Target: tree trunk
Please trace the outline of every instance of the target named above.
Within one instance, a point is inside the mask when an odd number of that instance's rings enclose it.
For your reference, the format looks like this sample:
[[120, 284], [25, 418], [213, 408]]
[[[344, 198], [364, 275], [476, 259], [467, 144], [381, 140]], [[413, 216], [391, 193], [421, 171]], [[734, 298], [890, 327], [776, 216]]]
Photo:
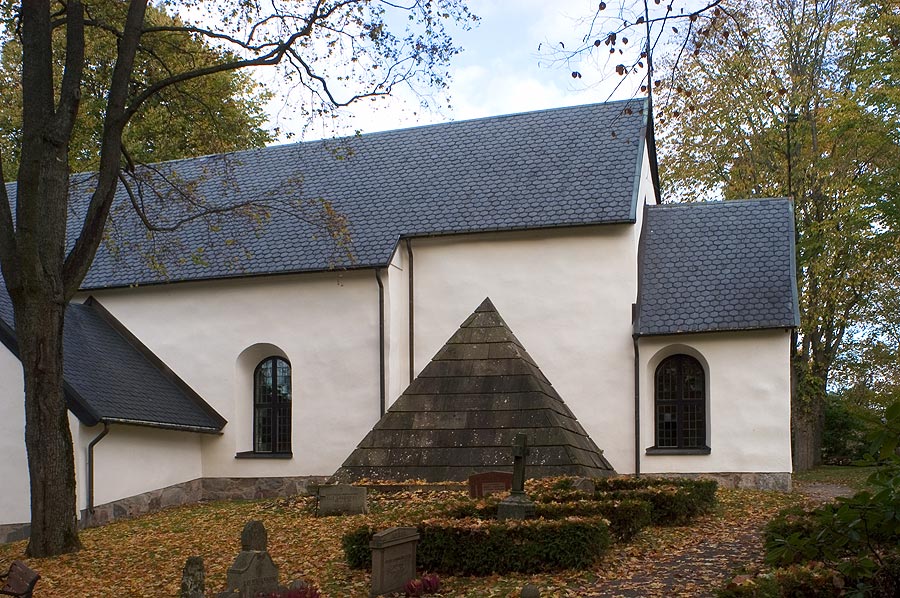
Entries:
[[81, 548], [77, 533], [74, 453], [63, 390], [63, 369], [62, 340], [65, 304], [60, 286], [46, 283], [40, 286], [58, 286], [54, 289], [40, 288], [38, 293], [33, 286], [22, 294], [15, 313], [17, 337], [25, 384], [25, 440], [29, 467], [31, 500], [31, 521], [30, 540], [25, 554], [34, 557], [42, 557], [70, 552]]
[[824, 387], [814, 382], [811, 375], [803, 368], [802, 359], [795, 360], [792, 375], [796, 382], [791, 399], [791, 421], [793, 471], [805, 471], [822, 464], [821, 452], [824, 429], [824, 406], [825, 398]]
[[805, 471], [821, 464], [822, 426], [824, 411], [821, 401], [812, 401], [807, 404], [797, 405], [792, 405], [792, 416], [793, 466], [795, 471]]

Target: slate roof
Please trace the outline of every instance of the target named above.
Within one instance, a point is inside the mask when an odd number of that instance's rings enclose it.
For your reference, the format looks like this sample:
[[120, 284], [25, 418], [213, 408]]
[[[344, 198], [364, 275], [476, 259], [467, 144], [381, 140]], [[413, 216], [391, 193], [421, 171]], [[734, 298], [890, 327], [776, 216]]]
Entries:
[[[100, 422], [132, 424], [210, 433], [219, 432], [227, 422], [219, 415], [94, 300], [90, 299], [84, 304], [69, 303], [66, 311], [64, 333], [64, 387], [68, 407], [85, 425], [94, 425]], [[18, 355], [11, 302], [5, 287], [0, 283], [0, 339], [14, 354]]]
[[[306, 142], [159, 164], [152, 168], [192, 189], [192, 195], [211, 206], [256, 201], [270, 206], [270, 220], [256, 230], [245, 217], [215, 219], [213, 234], [207, 221], [196, 221], [173, 233], [157, 233], [155, 246], [167, 271], [150, 266], [146, 254], [151, 247], [121, 184], [112, 213], [113, 248], [102, 246], [82, 287], [86, 289], [190, 280], [387, 265], [400, 237], [628, 222], [635, 221], [635, 199], [647, 124], [643, 100], [630, 100], [447, 123], [327, 141]], [[298, 198], [319, 207], [322, 198], [347, 219], [353, 261], [328, 236], [301, 219], [290, 202]], [[82, 222], [93, 175], [74, 175], [70, 229]], [[145, 191], [146, 207], [156, 221], [170, 224], [186, 214], [181, 208], [166, 208]], [[151, 178], [160, 195], [175, 195], [158, 174]], [[15, 198], [15, 185], [8, 186], [10, 196]]]
[[793, 203], [786, 199], [760, 199], [688, 204], [666, 204], [647, 207], [639, 259], [639, 285], [637, 332], [641, 335], [659, 335], [719, 331], [792, 327], [800, 325], [795, 278]]
[[506, 324], [489, 299], [485, 299], [366, 436], [335, 474], [336, 479], [350, 481], [363, 478], [389, 480], [423, 479], [429, 481], [465, 480], [472, 473], [512, 469], [511, 445], [516, 433], [526, 432], [531, 452], [526, 463], [526, 476], [535, 478], [568, 475], [596, 477], [615, 473], [612, 467]]

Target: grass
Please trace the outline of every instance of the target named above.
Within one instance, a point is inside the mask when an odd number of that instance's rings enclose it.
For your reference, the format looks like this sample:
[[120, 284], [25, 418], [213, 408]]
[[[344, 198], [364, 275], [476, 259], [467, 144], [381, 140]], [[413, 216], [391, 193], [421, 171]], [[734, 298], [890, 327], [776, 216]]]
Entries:
[[[344, 533], [364, 524], [385, 528], [399, 521], [420, 521], [436, 514], [447, 499], [465, 497], [464, 490], [452, 492], [431, 492], [369, 493], [369, 515], [315, 518], [312, 511], [313, 499], [304, 497], [250, 501], [215, 502], [179, 507], [83, 531], [80, 536], [85, 548], [76, 553], [48, 559], [24, 559], [25, 541], [0, 545], [0, 568], [5, 569], [12, 559], [22, 558], [43, 576], [34, 593], [39, 598], [82, 598], [178, 596], [182, 564], [192, 554], [204, 557], [207, 575], [207, 595], [214, 596], [224, 585], [226, 572], [240, 549], [239, 537], [244, 524], [251, 519], [261, 519], [267, 528], [270, 554], [280, 570], [282, 584], [301, 577], [315, 582], [327, 598], [356, 598], [369, 595], [368, 572], [350, 570], [344, 562], [340, 541]], [[485, 577], [442, 576], [442, 595], [457, 597], [516, 597], [525, 583], [536, 583], [544, 597], [592, 596], [591, 586], [598, 580], [622, 578], [643, 567], [651, 567], [662, 556], [689, 550], [699, 539], [711, 533], [723, 538], [737, 521], [752, 517], [761, 521], [774, 515], [779, 509], [799, 502], [798, 496], [745, 490], [719, 490], [717, 511], [685, 527], [647, 528], [631, 544], [617, 545], [593, 569], [544, 575], [516, 575]]]
[[822, 483], [835, 484], [847, 486], [857, 491], [867, 488], [866, 479], [875, 471], [876, 467], [842, 466], [830, 466], [824, 465], [811, 470], [794, 474], [794, 480], [803, 483]]

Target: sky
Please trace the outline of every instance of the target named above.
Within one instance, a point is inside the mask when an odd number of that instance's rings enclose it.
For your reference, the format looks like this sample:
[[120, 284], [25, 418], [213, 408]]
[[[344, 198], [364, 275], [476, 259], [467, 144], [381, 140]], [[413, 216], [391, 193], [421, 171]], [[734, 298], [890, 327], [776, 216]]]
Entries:
[[[372, 132], [420, 125], [606, 101], [632, 97], [640, 85], [639, 81], [628, 81], [613, 93], [618, 78], [614, 73], [602, 80], [599, 71], [590, 63], [571, 65], [553, 64], [545, 50], [562, 42], [570, 48], [582, 38], [589, 25], [585, 20], [593, 15], [598, 3], [593, 0], [468, 0], [468, 7], [481, 18], [479, 25], [468, 32], [458, 31], [453, 38], [465, 50], [452, 61], [449, 89], [449, 109], [445, 100], [439, 110], [423, 110], [414, 96], [402, 90], [376, 103], [366, 101], [351, 110], [336, 123], [317, 123], [303, 131], [282, 100], [276, 99], [269, 107], [270, 123], [300, 136], [294, 139], [311, 139], [362, 132]], [[572, 70], [583, 71], [583, 79], [572, 79]]]

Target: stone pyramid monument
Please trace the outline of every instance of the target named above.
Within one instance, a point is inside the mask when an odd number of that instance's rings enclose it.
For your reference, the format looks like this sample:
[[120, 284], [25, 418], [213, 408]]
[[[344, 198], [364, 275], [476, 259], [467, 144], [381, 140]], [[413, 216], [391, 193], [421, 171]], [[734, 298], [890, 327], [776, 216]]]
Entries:
[[531, 452], [527, 459], [527, 478], [567, 475], [595, 477], [615, 474], [612, 467], [506, 324], [488, 297], [461, 326], [367, 435], [335, 474], [335, 480], [354, 481], [364, 478], [386, 480], [464, 481], [473, 473], [489, 471], [512, 471], [512, 441], [517, 432], [526, 432]]

